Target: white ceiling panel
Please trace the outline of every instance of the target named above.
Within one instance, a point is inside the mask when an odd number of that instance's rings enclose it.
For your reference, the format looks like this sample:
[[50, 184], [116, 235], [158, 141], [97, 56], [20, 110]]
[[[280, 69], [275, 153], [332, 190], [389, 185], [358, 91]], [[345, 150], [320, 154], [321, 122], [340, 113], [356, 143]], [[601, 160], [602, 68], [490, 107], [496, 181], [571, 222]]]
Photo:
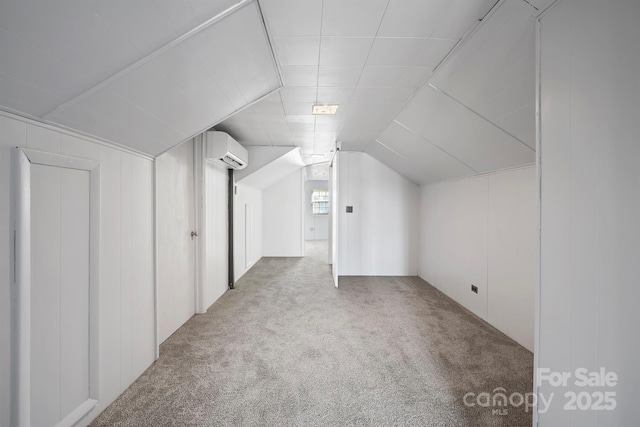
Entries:
[[535, 153], [531, 148], [517, 140], [494, 125], [473, 112], [463, 105], [427, 85], [422, 91], [421, 95], [414, 98], [407, 106], [405, 110], [418, 109], [419, 114], [409, 115], [407, 117], [422, 116], [422, 122], [403, 123], [401, 118], [407, 114], [400, 114], [396, 119], [401, 125], [405, 126], [478, 172], [483, 172], [535, 162]]
[[[5, 97], [20, 105], [27, 107], [19, 110], [34, 116], [39, 117], [61, 104], [70, 96], [75, 93], [79, 86], [83, 86], [87, 83], [70, 68], [64, 64], [52, 58], [46, 53], [20, 38], [0, 27], [0, 72], [4, 76], [0, 81], [0, 93], [5, 93]], [[38, 99], [37, 95], [42, 95], [42, 99]], [[6, 103], [2, 103], [6, 106], [11, 107]]]
[[427, 67], [433, 69], [438, 65], [458, 42], [458, 40], [444, 39], [426, 39], [419, 47], [412, 63], [412, 65], [419, 67]]
[[[534, 48], [534, 24], [530, 18], [535, 11], [530, 5], [518, 0], [511, 0], [505, 2], [489, 16], [475, 34], [456, 53], [455, 57], [442, 66], [431, 81], [431, 84], [461, 102], [486, 119], [506, 130], [521, 141], [529, 138], [535, 127], [535, 117], [532, 113], [527, 121], [522, 121], [520, 116], [512, 114], [517, 111], [531, 111], [535, 101]], [[516, 122], [510, 123], [508, 118], [517, 118]]]
[[[0, 2], [0, 26], [49, 55], [52, 64], [59, 61], [84, 77], [84, 85], [76, 87], [72, 95], [80, 93], [114, 74], [139, 59], [140, 53], [124, 34], [114, 29], [91, 9], [79, 0], [56, 1], [40, 0], [25, 1], [10, 0]], [[165, 24], [164, 31], [173, 35], [173, 30]], [[55, 88], [49, 88], [49, 92], [55, 92]]]
[[[496, 121], [496, 124], [506, 131], [514, 135], [518, 135], [519, 139], [533, 149], [536, 149], [535, 126], [535, 121], [531, 122], [531, 117], [535, 115], [535, 104], [531, 104], [518, 110], [513, 111], [508, 115]], [[526, 129], [531, 129], [527, 134]]]
[[274, 41], [276, 54], [279, 60], [282, 65], [310, 65], [317, 66], [319, 59], [320, 37], [274, 37]]
[[295, 0], [265, 0], [262, 4], [264, 13], [268, 26], [270, 34], [275, 37], [286, 36], [319, 36], [321, 29], [322, 7], [322, 0], [307, 0], [303, 1]]
[[59, 98], [32, 85], [26, 83], [0, 71], [0, 105], [9, 111], [22, 112], [36, 117], [45, 113], [58, 104]]
[[399, 103], [403, 103], [407, 101], [416, 90], [413, 88], [396, 88], [382, 87], [378, 88], [366, 87], [358, 87], [356, 90], [353, 98], [353, 102], [367, 102], [388, 103], [392, 102]]
[[349, 110], [345, 115], [345, 120], [344, 125], [338, 135], [338, 140], [342, 141], [343, 145], [343, 149], [353, 151], [361, 151], [384, 129], [391, 120], [397, 111], [403, 104], [399, 103], [369, 102], [364, 103], [352, 103]]
[[266, 121], [264, 116], [269, 117], [271, 116], [280, 117], [284, 114], [284, 110], [282, 104], [279, 99], [277, 102], [269, 102], [268, 100], [264, 100], [252, 105], [249, 109], [253, 112], [262, 115], [261, 117], [262, 121]]
[[[182, 90], [153, 64], [149, 63], [115, 81], [108, 88], [124, 99], [136, 105], [161, 120], [166, 125], [176, 130], [187, 138], [190, 130], [198, 128], [200, 123], [206, 120], [208, 112], [195, 108], [190, 99]], [[88, 98], [96, 97], [95, 93]]]
[[362, 66], [319, 66], [318, 87], [355, 87], [358, 83], [362, 70]]
[[[526, 144], [511, 136], [511, 129], [520, 128], [526, 120], [528, 106], [519, 103], [525, 91], [515, 87], [529, 77], [513, 78], [514, 74], [528, 68], [521, 55], [510, 55], [500, 69], [494, 68], [482, 78], [474, 98], [463, 102], [430, 88], [415, 92], [429, 82], [435, 69], [477, 22], [488, 14], [496, 0], [324, 0], [318, 12], [318, 0], [300, 0], [294, 5], [282, 0], [262, 0], [266, 21], [272, 35], [285, 86], [280, 94], [283, 113], [274, 105], [262, 101], [251, 108], [257, 119], [240, 114], [238, 120], [229, 120], [240, 136], [233, 135], [244, 144], [254, 144], [243, 137], [249, 135], [258, 140], [247, 128], [266, 133], [270, 140], [290, 142], [300, 146], [303, 160], [309, 164], [318, 158], [311, 155], [330, 151], [337, 139], [345, 150], [365, 150], [388, 164], [395, 164], [400, 172], [416, 182], [431, 182], [529, 162], [534, 153]], [[314, 102], [340, 104], [336, 116], [312, 116], [310, 107]], [[484, 108], [495, 112], [495, 122], [488, 121], [471, 109], [471, 100], [482, 100]], [[402, 169], [406, 157], [412, 159], [412, 167]], [[290, 22], [289, 13], [300, 17], [298, 22]]]
[[292, 66], [282, 65], [281, 67], [283, 82], [285, 87], [294, 86], [316, 86], [318, 79], [318, 66]]
[[393, 122], [378, 136], [377, 141], [424, 169], [431, 175], [441, 180], [453, 178], [477, 173], [476, 171], [428, 141], [396, 122]]
[[396, 87], [400, 86], [403, 79], [406, 75], [409, 67], [403, 66], [389, 66], [385, 67], [375, 66], [366, 66], [362, 72], [359, 84], [360, 87]]
[[378, 35], [382, 37], [430, 37], [435, 30], [447, 11], [451, 6], [452, 0], [390, 0], [388, 8], [380, 27]]
[[354, 91], [354, 89], [350, 87], [318, 87], [317, 94], [317, 102], [321, 104], [325, 104], [336, 103], [340, 105], [348, 103], [352, 98]]
[[[240, 3], [240, 0], [182, 0], [186, 6], [196, 18], [195, 24], [198, 25], [211, 18], [219, 14], [230, 7]], [[157, 4], [159, 0], [152, 0]], [[195, 26], [191, 27], [195, 29]]]
[[398, 85], [400, 87], [413, 87], [417, 88], [423, 86], [424, 84], [432, 74], [433, 68], [431, 67], [408, 67], [405, 74], [401, 79]]
[[[131, 147], [154, 155], [210, 127], [237, 109], [220, 88], [219, 82], [202, 59], [213, 52], [217, 53], [218, 73], [225, 71], [234, 82], [233, 90], [239, 91], [245, 105], [280, 86], [266, 35], [260, 25], [261, 19], [256, 3], [249, 3], [228, 16], [178, 44], [137, 65], [77, 100], [60, 108], [46, 118], [53, 123], [74, 122], [86, 132], [104, 138], [102, 127], [92, 130], [96, 123], [84, 123], [76, 105], [84, 104], [91, 111], [102, 111], [104, 116], [110, 110], [124, 111], [131, 105], [157, 120], [153, 133], [157, 134], [157, 150], [152, 151], [134, 136], [136, 132], [131, 132], [128, 138], [117, 140]], [[139, 134], [147, 134], [149, 123], [135, 122], [128, 126]], [[261, 134], [256, 139], [262, 141], [270, 139]], [[282, 108], [278, 101], [274, 106]], [[111, 92], [118, 97], [109, 97]]]
[[83, 3], [112, 28], [126, 38], [139, 52], [151, 52], [170, 42], [181, 34], [177, 34], [174, 29], [167, 21], [159, 8], [155, 6], [153, 0], [138, 0], [134, 1], [124, 0], [111, 0], [107, 2], [100, 0], [83, 0]]
[[414, 65], [414, 61], [420, 49], [425, 42], [425, 39], [415, 38], [376, 38], [371, 49], [371, 52], [366, 63], [367, 66], [407, 66]]
[[251, 187], [262, 190], [269, 187], [287, 176], [297, 170], [304, 166], [303, 162], [300, 155], [300, 149], [296, 148], [273, 161], [268, 163], [261, 168], [243, 178], [240, 182]]
[[420, 133], [425, 125], [425, 118], [430, 116], [432, 113], [433, 103], [429, 96], [430, 96], [430, 92], [422, 88], [397, 115], [395, 120], [418, 133]]
[[282, 88], [279, 92], [281, 98], [283, 102], [316, 102], [317, 89], [314, 85], [310, 87], [286, 87]]
[[237, 86], [244, 95], [246, 102], [254, 101], [257, 91], [262, 95], [281, 85], [275, 67], [273, 55], [262, 22], [262, 18], [256, 3], [251, 3], [218, 22], [197, 36], [192, 37], [195, 41], [208, 39], [208, 46], [200, 46], [201, 52], [200, 57], [214, 53], [216, 58], [222, 62], [218, 67], [225, 69], [238, 82]]
[[328, 36], [362, 36], [371, 37], [375, 36], [388, 3], [388, 0], [368, 0], [364, 1], [342, 0], [324, 0], [323, 5], [322, 28], [322, 34]]
[[312, 109], [314, 102], [301, 103], [303, 102], [294, 102], [292, 103], [284, 102], [284, 110], [286, 115], [298, 115], [311, 114]]
[[438, 24], [437, 28], [431, 36], [435, 38], [452, 39], [459, 40], [481, 19], [487, 14], [496, 3], [496, 0], [476, 0], [472, 1], [466, 0], [452, 0], [449, 8]]
[[107, 140], [116, 141], [127, 141], [134, 138], [137, 145], [131, 147], [146, 153], [157, 151], [161, 152], [169, 148], [170, 144], [162, 143], [162, 147], [158, 147], [159, 141], [166, 141], [170, 137], [179, 138], [179, 133], [173, 129], [166, 127], [160, 120], [132, 104], [123, 101], [116, 95], [108, 91], [102, 91], [95, 97], [83, 99], [73, 104], [67, 109], [60, 111], [56, 118], [56, 123], [90, 135], [98, 136]]
[[342, 37], [322, 37], [320, 53], [320, 65], [327, 66], [334, 65], [345, 66], [364, 65], [374, 40], [373, 38], [359, 37], [350, 38]]
[[[204, 22], [236, 4], [239, 0], [213, 0], [209, 1], [197, 0], [192, 1], [174, 0], [152, 0], [155, 6], [162, 15], [167, 24], [172, 28], [177, 35], [181, 35], [186, 33]], [[108, 6], [110, 2], [101, 2]]]
[[413, 182], [419, 184], [439, 181], [436, 177], [428, 173], [426, 170], [392, 150], [376, 141], [375, 141], [366, 147], [365, 153], [370, 155]]

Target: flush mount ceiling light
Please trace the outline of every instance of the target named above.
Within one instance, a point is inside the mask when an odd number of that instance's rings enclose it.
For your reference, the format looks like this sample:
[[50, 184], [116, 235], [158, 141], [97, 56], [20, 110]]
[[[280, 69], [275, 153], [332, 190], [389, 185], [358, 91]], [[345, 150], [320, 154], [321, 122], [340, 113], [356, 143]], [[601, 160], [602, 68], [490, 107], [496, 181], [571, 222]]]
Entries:
[[314, 105], [312, 109], [312, 114], [317, 115], [335, 115], [339, 105], [337, 104], [330, 104], [328, 105]]

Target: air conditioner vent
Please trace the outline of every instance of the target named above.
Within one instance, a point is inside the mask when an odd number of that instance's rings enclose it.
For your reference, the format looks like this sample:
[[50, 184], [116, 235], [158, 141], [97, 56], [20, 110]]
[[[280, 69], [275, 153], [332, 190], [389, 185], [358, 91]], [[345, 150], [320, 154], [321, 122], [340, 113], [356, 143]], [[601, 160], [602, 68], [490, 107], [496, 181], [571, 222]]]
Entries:
[[210, 131], [206, 133], [206, 157], [208, 161], [217, 162], [231, 169], [244, 169], [248, 164], [248, 151], [240, 144], [229, 135], [223, 132], [215, 131]]

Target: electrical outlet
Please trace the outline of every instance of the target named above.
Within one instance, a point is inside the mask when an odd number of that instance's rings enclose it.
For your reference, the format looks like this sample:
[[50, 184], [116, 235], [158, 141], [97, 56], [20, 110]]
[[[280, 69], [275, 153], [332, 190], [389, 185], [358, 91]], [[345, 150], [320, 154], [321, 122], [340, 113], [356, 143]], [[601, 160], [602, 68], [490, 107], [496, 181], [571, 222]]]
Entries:
[[476, 293], [477, 295], [478, 291], [478, 287], [472, 284], [471, 287], [472, 292]]

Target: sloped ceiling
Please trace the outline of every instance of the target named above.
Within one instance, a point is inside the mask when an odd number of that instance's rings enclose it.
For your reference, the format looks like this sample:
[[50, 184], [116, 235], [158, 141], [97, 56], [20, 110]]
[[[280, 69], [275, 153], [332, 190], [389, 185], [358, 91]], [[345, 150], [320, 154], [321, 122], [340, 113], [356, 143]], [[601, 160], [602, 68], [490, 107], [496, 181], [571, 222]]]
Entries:
[[502, 2], [485, 20], [473, 35], [464, 41], [438, 69], [425, 85], [374, 141], [364, 151], [384, 162], [416, 183], [428, 183], [533, 163], [535, 159], [535, 105], [534, 22], [530, 19], [535, 10], [529, 4], [519, 0]]
[[[0, 2], [0, 108], [109, 140], [154, 156], [216, 124], [243, 144], [299, 147], [305, 165], [329, 160], [338, 140], [344, 150], [365, 151], [417, 183], [429, 183], [534, 162], [534, 26], [532, 18], [552, 0], [453, 0], [63, 0], [8, 0]], [[339, 103], [336, 116], [312, 116], [312, 104]]]
[[[328, 154], [338, 139], [346, 150], [362, 150], [382, 131], [395, 115], [431, 75], [434, 69], [472, 26], [489, 11], [496, 0], [261, 0], [267, 27], [272, 37], [277, 59], [282, 71], [284, 86], [280, 91], [225, 121], [215, 128], [228, 132], [244, 145], [288, 145], [301, 147], [302, 159], [307, 163], [320, 161], [318, 154]], [[312, 116], [311, 111], [313, 103], [339, 103], [336, 116]]]
[[[394, 0], [364, 1], [340, 0], [310, 0], [306, 1], [262, 0], [268, 30], [273, 36], [276, 56], [282, 70], [284, 87], [276, 93], [218, 125], [246, 145], [288, 145], [301, 147], [302, 157], [307, 164], [321, 160], [322, 153], [328, 157], [336, 141], [341, 141], [343, 150], [367, 152], [416, 183], [427, 183], [531, 163], [535, 160], [534, 69], [534, 23], [532, 18], [547, 1], [539, 0], [537, 5], [523, 0], [482, 1]], [[339, 103], [337, 116], [313, 116], [310, 109], [314, 103]]]
[[109, 1], [93, 0], [7, 0], [0, 4], [0, 106], [5, 109], [121, 144], [150, 155], [156, 155], [212, 126], [248, 104], [277, 89], [281, 84], [257, 1], [251, 0], [113, 0]]
[[[268, 162], [261, 167], [236, 182], [243, 184], [259, 190], [264, 190], [304, 166], [300, 154], [300, 149], [297, 146], [286, 153], [276, 158], [275, 160]], [[268, 149], [269, 147], [264, 147]]]

